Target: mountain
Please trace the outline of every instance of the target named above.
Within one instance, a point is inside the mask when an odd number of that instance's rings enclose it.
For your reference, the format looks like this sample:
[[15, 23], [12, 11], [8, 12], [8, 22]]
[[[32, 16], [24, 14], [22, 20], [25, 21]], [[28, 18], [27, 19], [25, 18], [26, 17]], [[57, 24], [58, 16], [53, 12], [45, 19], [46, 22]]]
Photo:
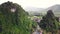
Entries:
[[43, 10], [43, 8], [39, 8], [33, 7], [27, 7], [23, 9], [26, 11], [32, 11], [37, 12], [35, 11], [41, 12], [39, 11]]
[[42, 13], [44, 16], [46, 14], [48, 10], [52, 10], [53, 12], [56, 16], [60, 16], [60, 5], [59, 4], [55, 4], [57, 5], [54, 5], [45, 9], [41, 8], [31, 7], [27, 7], [23, 9], [28, 12], [30, 14], [37, 14]]
[[60, 5], [57, 4], [57, 5], [52, 6], [46, 9], [49, 10], [53, 10], [55, 12], [60, 12]]
[[60, 5], [59, 4], [55, 4], [57, 5], [54, 5], [50, 7], [49, 6], [46, 10], [45, 8], [45, 11], [52, 10], [55, 15], [56, 16], [60, 16]]
[[31, 15], [40, 15], [40, 13], [43, 9], [43, 8], [31, 7], [27, 7], [23, 9], [26, 11]]

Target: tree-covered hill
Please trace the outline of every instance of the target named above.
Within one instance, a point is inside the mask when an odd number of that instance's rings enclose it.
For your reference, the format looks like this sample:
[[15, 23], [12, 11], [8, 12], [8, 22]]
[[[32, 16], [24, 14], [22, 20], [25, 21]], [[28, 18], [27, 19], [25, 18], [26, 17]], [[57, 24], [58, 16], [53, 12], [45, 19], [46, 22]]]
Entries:
[[52, 11], [53, 10], [48, 10], [46, 15], [44, 16], [43, 17], [39, 24], [40, 27], [48, 32], [52, 32], [52, 34], [56, 34], [56, 30], [58, 30], [59, 25], [58, 27], [59, 22], [57, 22], [56, 18]]
[[27, 14], [24, 9], [19, 5], [15, 3], [9, 2], [10, 1], [6, 2], [0, 5], [0, 34], [30, 34], [32, 28], [32, 24], [34, 26], [36, 26], [36, 23], [35, 23], [26, 17], [28, 17], [28, 14], [27, 16], [28, 12]]

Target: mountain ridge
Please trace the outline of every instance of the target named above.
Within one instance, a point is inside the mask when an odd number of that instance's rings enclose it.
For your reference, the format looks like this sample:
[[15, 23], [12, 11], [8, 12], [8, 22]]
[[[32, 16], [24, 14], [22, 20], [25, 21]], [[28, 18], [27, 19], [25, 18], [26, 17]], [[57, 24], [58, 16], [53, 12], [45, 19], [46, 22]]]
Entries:
[[54, 14], [59, 14], [60, 16], [60, 4], [56, 4], [56, 5], [51, 6], [47, 8], [46, 9], [42, 8], [31, 7], [27, 7], [25, 10], [25, 11], [30, 12], [41, 13], [45, 13], [49, 10], [52, 10]]

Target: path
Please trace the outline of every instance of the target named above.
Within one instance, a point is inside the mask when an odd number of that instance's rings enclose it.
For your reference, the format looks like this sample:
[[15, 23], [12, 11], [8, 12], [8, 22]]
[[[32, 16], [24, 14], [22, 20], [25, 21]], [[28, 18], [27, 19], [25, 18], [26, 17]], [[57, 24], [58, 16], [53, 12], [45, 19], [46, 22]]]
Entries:
[[40, 25], [37, 25], [37, 29], [31, 34], [42, 34], [42, 31], [40, 27], [38, 26]]

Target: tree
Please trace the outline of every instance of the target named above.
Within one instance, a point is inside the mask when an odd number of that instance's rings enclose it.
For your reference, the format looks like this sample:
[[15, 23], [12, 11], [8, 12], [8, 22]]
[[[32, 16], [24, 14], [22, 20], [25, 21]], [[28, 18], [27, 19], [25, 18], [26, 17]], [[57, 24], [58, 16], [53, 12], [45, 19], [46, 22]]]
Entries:
[[2, 26], [1, 29], [2, 29], [1, 34], [30, 34], [30, 30], [32, 29], [32, 25], [36, 26], [34, 25], [35, 23], [34, 22], [32, 23], [33, 22], [26, 17], [28, 17], [24, 9], [19, 5], [15, 3], [9, 2], [10, 1], [6, 2], [0, 5], [0, 21], [1, 25], [0, 26]]
[[41, 28], [47, 31], [52, 32], [58, 29], [58, 23], [52, 11], [53, 10], [48, 10], [47, 14], [44, 16], [43, 16], [41, 21], [39, 25]]

